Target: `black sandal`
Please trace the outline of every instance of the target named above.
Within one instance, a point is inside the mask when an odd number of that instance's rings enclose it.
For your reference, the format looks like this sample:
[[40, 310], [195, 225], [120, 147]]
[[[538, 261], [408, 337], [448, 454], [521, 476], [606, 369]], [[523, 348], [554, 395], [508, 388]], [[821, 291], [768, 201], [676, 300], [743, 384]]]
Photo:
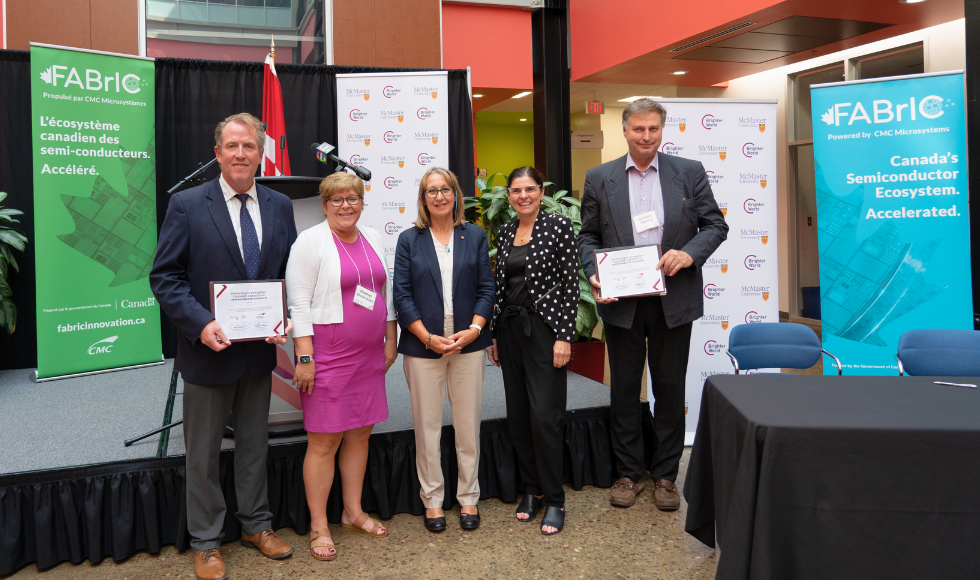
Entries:
[[515, 514], [520, 513], [525, 513], [528, 515], [528, 519], [523, 519], [517, 518], [519, 522], [526, 523], [536, 520], [537, 510], [543, 503], [543, 499], [537, 497], [532, 494], [524, 494]]
[[565, 514], [564, 509], [548, 505], [545, 509], [541, 524], [543, 529], [544, 526], [548, 526], [556, 528], [556, 532], [547, 533], [542, 530], [541, 534], [548, 536], [557, 534], [563, 529]]

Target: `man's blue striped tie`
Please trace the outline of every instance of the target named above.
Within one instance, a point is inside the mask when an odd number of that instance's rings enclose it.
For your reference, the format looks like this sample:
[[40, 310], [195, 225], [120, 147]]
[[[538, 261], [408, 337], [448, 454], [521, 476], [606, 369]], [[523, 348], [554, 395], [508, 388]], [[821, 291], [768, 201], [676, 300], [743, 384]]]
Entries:
[[240, 220], [240, 225], [243, 254], [243, 258], [249, 280], [253, 280], [257, 279], [260, 256], [260, 247], [255, 227], [251, 217], [246, 207], [246, 203], [249, 198], [249, 194], [239, 194], [235, 196], [241, 201]]

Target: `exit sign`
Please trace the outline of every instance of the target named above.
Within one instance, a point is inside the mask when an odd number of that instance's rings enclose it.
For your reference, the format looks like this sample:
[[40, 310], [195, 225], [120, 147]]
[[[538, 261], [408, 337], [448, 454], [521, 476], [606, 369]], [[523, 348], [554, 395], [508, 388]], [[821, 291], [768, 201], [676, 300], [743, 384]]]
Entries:
[[599, 101], [588, 101], [587, 104], [586, 114], [604, 114], [604, 103]]

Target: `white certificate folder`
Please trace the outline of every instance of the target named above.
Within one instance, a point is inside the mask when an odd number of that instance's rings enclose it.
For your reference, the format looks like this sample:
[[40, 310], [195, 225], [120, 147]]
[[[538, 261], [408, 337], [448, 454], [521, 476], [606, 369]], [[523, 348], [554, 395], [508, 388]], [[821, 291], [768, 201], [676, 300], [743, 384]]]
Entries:
[[286, 319], [286, 296], [284, 279], [269, 280], [210, 282], [211, 312], [227, 337], [232, 342], [262, 340], [273, 335], [281, 335], [285, 333]]
[[650, 296], [661, 296], [667, 294], [662, 271], [656, 268], [661, 256], [659, 245], [647, 245], [594, 250], [594, 261], [597, 279], [601, 285], [600, 298], [616, 298]]

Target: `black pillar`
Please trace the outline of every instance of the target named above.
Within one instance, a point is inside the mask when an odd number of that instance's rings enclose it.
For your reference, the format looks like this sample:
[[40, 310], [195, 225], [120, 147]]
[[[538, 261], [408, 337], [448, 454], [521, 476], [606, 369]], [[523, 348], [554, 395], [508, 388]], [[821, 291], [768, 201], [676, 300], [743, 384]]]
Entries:
[[980, 0], [964, 0], [966, 39], [966, 70], [965, 79], [967, 90], [967, 134], [968, 152], [969, 200], [971, 263], [974, 322], [975, 330], [980, 330], [980, 35], [969, 32], [980, 30]]
[[544, 174], [547, 180], [556, 183], [551, 192], [571, 189], [571, 168], [569, 86], [570, 81], [569, 58], [568, 0], [545, 0], [544, 7], [532, 13], [533, 97], [535, 167]]

